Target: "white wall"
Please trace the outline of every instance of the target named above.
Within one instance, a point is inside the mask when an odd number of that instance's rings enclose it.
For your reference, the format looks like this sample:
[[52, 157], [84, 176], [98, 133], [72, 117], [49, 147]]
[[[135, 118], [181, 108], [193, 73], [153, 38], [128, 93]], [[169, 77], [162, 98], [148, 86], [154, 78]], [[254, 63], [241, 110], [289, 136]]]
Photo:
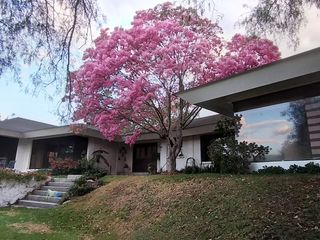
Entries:
[[168, 170], [167, 169], [167, 157], [168, 153], [167, 144], [166, 140], [161, 140], [163, 141], [159, 142], [158, 147], [159, 145], [158, 151], [160, 154], [159, 169], [157, 166], [157, 172], [164, 171]]
[[292, 165], [304, 166], [308, 163], [313, 162], [319, 164], [320, 164], [320, 160], [297, 160], [293, 161], [282, 161], [264, 162], [254, 162], [249, 165], [250, 171], [256, 171], [260, 169], [263, 169], [264, 166], [270, 167], [271, 166], [279, 166], [285, 169], [287, 169]]
[[29, 169], [31, 156], [32, 150], [32, 139], [19, 139], [16, 156], [14, 169], [25, 172]]
[[189, 157], [193, 157], [195, 160], [196, 165], [198, 165], [199, 166], [201, 162], [201, 152], [200, 141], [200, 137], [199, 135], [197, 136], [185, 137], [183, 140], [183, 144], [182, 149], [183, 157], [179, 157], [177, 158], [176, 167], [177, 170], [181, 170], [181, 169], [185, 168], [186, 161]]
[[[132, 172], [133, 153], [133, 146], [128, 145], [123, 143], [119, 144], [118, 145], [117, 154], [116, 169], [116, 173], [119, 174], [127, 174]], [[124, 167], [126, 165], [130, 168], [124, 168]]]
[[[89, 159], [92, 157], [92, 153], [97, 150], [103, 150], [109, 153], [109, 154], [104, 155], [111, 166], [111, 174], [116, 174], [116, 164], [118, 147], [118, 143], [110, 142], [106, 140], [96, 138], [92, 137], [89, 137], [88, 140], [87, 154], [87, 158]], [[103, 168], [105, 165], [102, 161], [99, 166]]]
[[[183, 157], [178, 157], [176, 161], [176, 170], [180, 170], [184, 168], [185, 168], [186, 161], [189, 157], [193, 157], [196, 161], [196, 165], [200, 165], [201, 161], [201, 155], [200, 136], [198, 135], [196, 136], [184, 137], [183, 140], [183, 144], [182, 149]], [[167, 142], [163, 140], [160, 144], [160, 168], [164, 171], [168, 170], [167, 160], [168, 156], [168, 151]], [[158, 171], [160, 170], [158, 167]]]
[[33, 190], [38, 188], [46, 182], [44, 181], [36, 181], [32, 180], [28, 182], [24, 183], [25, 182], [19, 182], [8, 180], [4, 180], [0, 181], [0, 207], [4, 207], [10, 205], [14, 203], [19, 199], [21, 199], [25, 197], [28, 193], [33, 191]]

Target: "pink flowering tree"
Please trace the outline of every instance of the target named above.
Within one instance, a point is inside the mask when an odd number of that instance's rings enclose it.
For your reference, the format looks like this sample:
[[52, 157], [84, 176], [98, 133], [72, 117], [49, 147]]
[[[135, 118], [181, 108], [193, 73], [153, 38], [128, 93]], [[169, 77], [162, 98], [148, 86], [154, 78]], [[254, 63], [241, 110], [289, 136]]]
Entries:
[[95, 47], [86, 50], [83, 58], [84, 62], [80, 68], [72, 74], [72, 98], [76, 107], [74, 115], [75, 120], [82, 120], [97, 127], [108, 140], [112, 141], [115, 137], [124, 136], [127, 144], [134, 144], [141, 134], [145, 132], [158, 134], [161, 139], [166, 139], [169, 147], [168, 166], [171, 171], [176, 170], [176, 159], [182, 147], [182, 130], [186, 128], [199, 113], [200, 108], [192, 105], [177, 97], [174, 93], [212, 81], [220, 80], [227, 77], [271, 62], [279, 59], [280, 55], [277, 47], [268, 40], [242, 36], [237, 34], [228, 42], [222, 39], [222, 30], [218, 25], [197, 15], [196, 11], [190, 8], [176, 7], [169, 2], [158, 6], [153, 9], [137, 12], [130, 29], [115, 28], [114, 31], [102, 30], [100, 35], [95, 41]]

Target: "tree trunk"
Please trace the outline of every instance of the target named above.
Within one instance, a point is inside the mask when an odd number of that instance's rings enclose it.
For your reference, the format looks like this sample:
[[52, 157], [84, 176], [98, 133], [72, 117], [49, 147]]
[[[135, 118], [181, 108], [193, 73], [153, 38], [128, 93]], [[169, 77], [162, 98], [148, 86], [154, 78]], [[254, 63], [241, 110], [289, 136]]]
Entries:
[[168, 171], [172, 173], [175, 171], [176, 171], [176, 155], [175, 157], [173, 146], [172, 148], [169, 141], [169, 149], [168, 164]]
[[172, 136], [167, 138], [168, 142], [169, 151], [169, 155], [167, 160], [168, 164], [168, 171], [172, 173], [176, 171], [176, 160], [181, 150], [182, 146], [182, 129], [180, 129], [175, 132], [176, 133], [174, 137]]
[[[179, 100], [178, 115], [176, 126], [172, 129], [169, 130], [168, 142], [169, 150], [168, 162], [169, 172], [172, 172], [171, 173], [176, 171], [176, 159], [180, 152], [182, 147], [183, 135], [182, 137], [183, 119], [183, 111], [185, 103], [185, 101], [184, 100], [180, 98]], [[183, 77], [179, 77], [179, 91], [183, 91], [184, 89], [183, 81]], [[170, 101], [168, 105], [170, 106], [171, 102], [171, 98], [170, 96], [169, 101]], [[169, 112], [170, 118], [170, 122], [171, 120], [171, 107], [170, 110], [170, 114]]]

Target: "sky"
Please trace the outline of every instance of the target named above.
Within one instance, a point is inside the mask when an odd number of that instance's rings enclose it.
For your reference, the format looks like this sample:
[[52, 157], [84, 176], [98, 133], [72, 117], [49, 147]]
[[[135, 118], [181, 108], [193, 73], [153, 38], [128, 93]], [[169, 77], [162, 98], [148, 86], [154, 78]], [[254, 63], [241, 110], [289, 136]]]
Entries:
[[[22, 76], [23, 87], [11, 80], [10, 76], [5, 76], [0, 79], [0, 119], [16, 117], [21, 117], [43, 122], [57, 125], [61, 125], [59, 117], [56, 114], [59, 101], [64, 93], [59, 94], [53, 93], [53, 89], [48, 89], [49, 94], [54, 95], [54, 99], [50, 100], [43, 92], [35, 95], [30, 92], [26, 93], [24, 88], [28, 85], [31, 90], [28, 74], [30, 70], [26, 67], [27, 70], [23, 71]], [[119, 1], [109, 0], [99, 0], [100, 8], [102, 12], [106, 17], [107, 21], [103, 27], [112, 29], [116, 26], [120, 26], [128, 28], [136, 11], [150, 8], [160, 3], [165, 2], [164, 0], [123, 0]], [[245, 30], [235, 27], [235, 23], [249, 10], [242, 5], [246, 4], [250, 6], [254, 6], [255, 0], [248, 1], [240, 0], [215, 0], [216, 8], [221, 15], [219, 25], [223, 28], [225, 38], [230, 38], [236, 33], [244, 33]], [[305, 51], [315, 48], [320, 46], [320, 37], [318, 24], [320, 19], [319, 11], [312, 9], [307, 11], [308, 23], [302, 29], [299, 34], [300, 38], [300, 45], [295, 51], [291, 48], [288, 48], [286, 40], [275, 43], [279, 46], [283, 58]], [[200, 116], [204, 116], [209, 113], [205, 110]], [[94, 34], [98, 36], [99, 31], [97, 28]]]

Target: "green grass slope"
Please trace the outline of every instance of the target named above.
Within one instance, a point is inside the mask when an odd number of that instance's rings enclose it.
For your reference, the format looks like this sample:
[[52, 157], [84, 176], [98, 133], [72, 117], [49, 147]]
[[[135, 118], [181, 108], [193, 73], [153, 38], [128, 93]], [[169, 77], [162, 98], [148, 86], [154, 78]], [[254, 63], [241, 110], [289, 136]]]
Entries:
[[[275, 176], [251, 175], [230, 176], [212, 175], [175, 175], [177, 176], [113, 177], [106, 177], [107, 184], [93, 192], [59, 208], [50, 210], [22, 209], [0, 209], [0, 240], [5, 232], [6, 239], [174, 239], [320, 239], [320, 176], [296, 175], [279, 175]], [[46, 229], [41, 232], [37, 227]]]

